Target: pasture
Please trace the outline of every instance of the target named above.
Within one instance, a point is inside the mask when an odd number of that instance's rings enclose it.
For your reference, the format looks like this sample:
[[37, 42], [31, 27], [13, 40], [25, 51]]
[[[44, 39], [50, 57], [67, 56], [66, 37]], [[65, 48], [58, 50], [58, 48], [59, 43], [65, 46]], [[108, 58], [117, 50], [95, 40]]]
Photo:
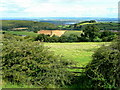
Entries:
[[101, 46], [103, 45], [107, 45], [111, 43], [108, 42], [82, 42], [78, 43], [44, 43], [45, 46], [49, 47], [51, 51], [52, 51], [57, 55], [61, 55], [65, 60], [69, 60], [75, 62], [77, 62], [77, 66], [83, 66], [90, 62], [92, 59], [92, 55], [94, 52], [95, 51]]

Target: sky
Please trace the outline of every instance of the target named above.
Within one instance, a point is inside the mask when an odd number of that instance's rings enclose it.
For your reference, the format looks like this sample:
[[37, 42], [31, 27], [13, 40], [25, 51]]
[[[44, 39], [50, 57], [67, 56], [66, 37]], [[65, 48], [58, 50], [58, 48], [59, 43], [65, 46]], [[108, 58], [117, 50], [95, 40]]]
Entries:
[[0, 17], [102, 17], [117, 18], [118, 16], [118, 4], [119, 0], [0, 0]]

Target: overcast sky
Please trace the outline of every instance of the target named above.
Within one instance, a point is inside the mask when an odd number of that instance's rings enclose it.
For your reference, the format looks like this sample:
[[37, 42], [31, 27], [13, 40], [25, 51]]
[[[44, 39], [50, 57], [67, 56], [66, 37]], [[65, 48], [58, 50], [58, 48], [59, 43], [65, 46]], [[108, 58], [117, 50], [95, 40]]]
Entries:
[[120, 0], [0, 0], [0, 17], [110, 17], [117, 18], [118, 16], [118, 1]]

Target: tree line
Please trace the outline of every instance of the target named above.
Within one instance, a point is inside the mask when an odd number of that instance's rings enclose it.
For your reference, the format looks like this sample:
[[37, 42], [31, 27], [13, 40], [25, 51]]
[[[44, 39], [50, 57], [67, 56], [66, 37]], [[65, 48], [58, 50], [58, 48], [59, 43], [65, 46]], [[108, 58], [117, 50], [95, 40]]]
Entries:
[[72, 34], [68, 36], [63, 35], [59, 37], [54, 35], [52, 36], [48, 35], [40, 34], [33, 40], [37, 41], [39, 41], [37, 40], [44, 42], [106, 42], [114, 40], [117, 36], [117, 33], [116, 32], [112, 32], [107, 30], [102, 32], [100, 32], [100, 29], [95, 25], [87, 25], [87, 26], [83, 28], [83, 32], [80, 36], [73, 34]]

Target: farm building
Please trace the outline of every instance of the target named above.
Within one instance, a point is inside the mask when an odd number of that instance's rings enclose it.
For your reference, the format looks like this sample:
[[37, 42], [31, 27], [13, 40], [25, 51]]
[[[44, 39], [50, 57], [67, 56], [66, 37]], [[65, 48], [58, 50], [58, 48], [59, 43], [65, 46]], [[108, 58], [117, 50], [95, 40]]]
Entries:
[[52, 36], [55, 35], [60, 37], [60, 36], [64, 34], [66, 30], [42, 30], [38, 31], [38, 34], [43, 34]]

